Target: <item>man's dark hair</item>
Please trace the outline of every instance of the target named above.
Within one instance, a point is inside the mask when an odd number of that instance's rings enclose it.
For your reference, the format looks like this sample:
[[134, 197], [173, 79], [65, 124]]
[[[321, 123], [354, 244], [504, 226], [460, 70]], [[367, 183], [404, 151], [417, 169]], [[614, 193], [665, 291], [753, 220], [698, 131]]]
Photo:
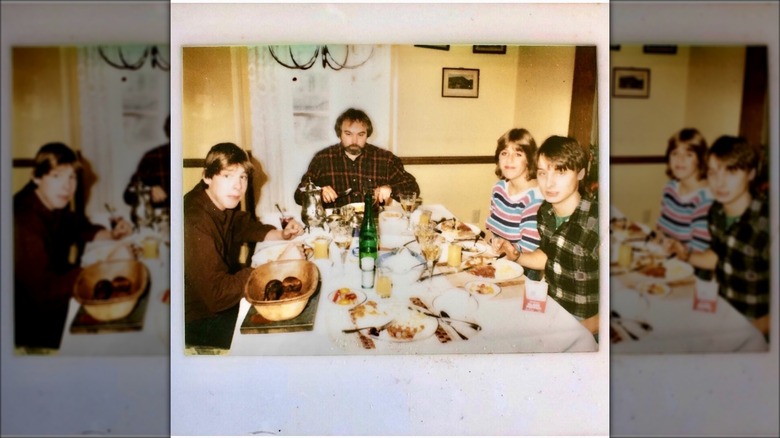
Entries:
[[363, 123], [366, 127], [367, 131], [367, 137], [371, 136], [373, 132], [373, 126], [371, 120], [365, 112], [361, 110], [353, 108], [349, 108], [340, 115], [337, 119], [334, 128], [336, 133], [339, 138], [341, 137], [341, 128], [344, 121], [355, 121]]

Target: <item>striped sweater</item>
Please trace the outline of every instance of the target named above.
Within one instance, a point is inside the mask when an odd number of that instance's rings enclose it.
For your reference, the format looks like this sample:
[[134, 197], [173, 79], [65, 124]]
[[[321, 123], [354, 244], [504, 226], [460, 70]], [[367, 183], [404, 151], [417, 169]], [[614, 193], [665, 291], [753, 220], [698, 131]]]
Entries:
[[500, 179], [493, 188], [491, 198], [490, 213], [486, 222], [486, 228], [494, 234], [511, 242], [522, 252], [530, 252], [536, 249], [540, 243], [540, 238], [537, 228], [537, 212], [543, 200], [542, 194], [538, 188], [533, 188], [511, 197], [508, 192], [508, 182]]
[[714, 200], [709, 188], [705, 187], [684, 195], [679, 194], [679, 182], [671, 179], [664, 188], [661, 205], [661, 210], [657, 225], [664, 234], [686, 244], [693, 251], [704, 251], [710, 247], [711, 236], [708, 227], [708, 212]]

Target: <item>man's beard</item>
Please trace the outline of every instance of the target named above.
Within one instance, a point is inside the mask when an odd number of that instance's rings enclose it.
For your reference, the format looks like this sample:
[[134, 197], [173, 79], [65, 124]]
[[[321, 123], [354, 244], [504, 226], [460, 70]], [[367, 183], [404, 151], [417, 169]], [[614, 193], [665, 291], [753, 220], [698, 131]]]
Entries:
[[362, 148], [354, 144], [350, 145], [344, 145], [343, 147], [346, 153], [351, 154], [349, 155], [357, 156], [361, 154], [362, 152]]

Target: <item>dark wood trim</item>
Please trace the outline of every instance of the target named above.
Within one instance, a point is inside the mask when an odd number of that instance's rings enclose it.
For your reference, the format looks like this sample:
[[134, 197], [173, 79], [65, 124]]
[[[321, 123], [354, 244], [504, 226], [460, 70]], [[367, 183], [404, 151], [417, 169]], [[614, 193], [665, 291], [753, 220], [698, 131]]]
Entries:
[[430, 165], [453, 164], [458, 165], [481, 164], [492, 164], [496, 161], [493, 156], [414, 156], [399, 157], [404, 165]]
[[23, 168], [34, 167], [35, 163], [35, 160], [31, 158], [15, 158], [14, 160], [13, 158], [12, 166], [15, 168]]
[[763, 143], [762, 139], [766, 117], [767, 81], [768, 70], [767, 59], [767, 46], [747, 46], [746, 54], [740, 120], [739, 135], [746, 138], [751, 145], [759, 145]]
[[183, 161], [183, 167], [186, 168], [203, 168], [205, 164], [205, 159], [201, 158], [184, 158]]
[[594, 114], [594, 101], [596, 97], [596, 75], [597, 67], [595, 46], [576, 46], [573, 80], [568, 136], [577, 139], [581, 146], [589, 150], [591, 145]]
[[619, 164], [665, 164], [666, 160], [665, 156], [610, 156], [610, 165]]

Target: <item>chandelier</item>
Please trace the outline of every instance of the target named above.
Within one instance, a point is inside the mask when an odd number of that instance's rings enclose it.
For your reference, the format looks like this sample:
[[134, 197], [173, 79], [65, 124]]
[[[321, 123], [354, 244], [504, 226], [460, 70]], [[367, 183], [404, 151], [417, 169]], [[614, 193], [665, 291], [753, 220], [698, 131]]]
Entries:
[[330, 68], [336, 71], [344, 69], [355, 69], [365, 64], [373, 55], [374, 47], [362, 45], [339, 45], [332, 47], [325, 45], [310, 46], [296, 45], [298, 46], [268, 46], [268, 51], [275, 61], [286, 68], [300, 70], [307, 70], [313, 67], [319, 58], [323, 69]]
[[152, 45], [139, 48], [125, 46], [98, 47], [98, 51], [102, 59], [111, 66], [123, 70], [139, 70], [149, 59], [152, 68], [158, 68], [166, 72], [170, 70], [170, 61], [164, 58], [159, 48], [155, 45]]

